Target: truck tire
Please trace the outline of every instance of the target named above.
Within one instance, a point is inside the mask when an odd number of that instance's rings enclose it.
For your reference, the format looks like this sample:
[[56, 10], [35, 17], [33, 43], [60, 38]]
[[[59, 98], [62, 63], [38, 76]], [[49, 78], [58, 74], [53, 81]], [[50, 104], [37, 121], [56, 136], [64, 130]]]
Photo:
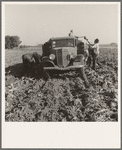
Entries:
[[89, 83], [86, 75], [84, 69], [84, 68], [83, 66], [80, 70], [79, 68], [79, 73], [81, 78], [85, 81], [85, 85], [88, 89], [89, 86]]
[[50, 78], [49, 72], [44, 69], [43, 70], [43, 77], [46, 81], [47, 80]]

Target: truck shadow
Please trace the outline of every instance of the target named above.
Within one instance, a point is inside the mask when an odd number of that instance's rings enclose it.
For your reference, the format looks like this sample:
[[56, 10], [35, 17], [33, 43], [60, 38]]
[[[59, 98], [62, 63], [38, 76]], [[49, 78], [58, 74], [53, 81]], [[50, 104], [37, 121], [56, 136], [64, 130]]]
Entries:
[[17, 64], [10, 66], [6, 68], [5, 69], [5, 75], [11, 75], [15, 77], [21, 78], [24, 74], [24, 69], [23, 71], [24, 67], [22, 63], [18, 63], [20, 64]]
[[34, 71], [30, 71], [24, 70], [24, 66], [23, 63], [20, 63], [13, 65], [6, 68], [5, 69], [5, 76], [11, 75], [18, 78], [27, 77], [31, 77], [39, 79], [40, 78], [38, 74], [34, 74]]
[[[49, 80], [47, 79], [45, 79], [43, 78], [43, 76], [42, 72], [38, 71], [41, 69], [37, 68], [35, 75], [34, 73], [34, 69], [33, 71], [30, 71], [24, 70], [24, 66], [23, 63], [19, 63], [14, 65], [13, 65], [6, 68], [5, 69], [5, 76], [7, 76], [11, 75], [15, 77], [16, 78], [29, 77], [33, 78], [38, 79], [42, 78], [44, 79], [45, 80]], [[68, 72], [58, 73], [54, 71], [53, 73], [48, 73], [50, 74], [50, 78], [53, 79], [53, 78], [57, 79], [61, 79], [65, 80], [66, 78], [70, 78], [69, 79], [78, 77], [80, 75], [76, 72]]]

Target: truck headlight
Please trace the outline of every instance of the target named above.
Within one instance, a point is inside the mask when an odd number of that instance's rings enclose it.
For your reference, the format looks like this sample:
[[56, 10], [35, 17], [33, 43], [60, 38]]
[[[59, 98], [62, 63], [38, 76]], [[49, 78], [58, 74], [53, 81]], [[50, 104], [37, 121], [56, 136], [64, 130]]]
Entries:
[[49, 57], [50, 60], [54, 60], [55, 59], [55, 55], [54, 54], [50, 54]]

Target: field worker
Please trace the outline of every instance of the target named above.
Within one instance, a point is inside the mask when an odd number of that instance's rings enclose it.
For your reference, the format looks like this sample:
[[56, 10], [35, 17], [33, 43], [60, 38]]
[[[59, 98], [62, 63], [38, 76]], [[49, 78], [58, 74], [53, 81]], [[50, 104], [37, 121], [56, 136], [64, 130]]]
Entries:
[[86, 65], [88, 60], [89, 54], [89, 49], [88, 51], [89, 47], [88, 43], [89, 45], [87, 38], [85, 36], [81, 37], [83, 39], [79, 40], [84, 43], [84, 49], [83, 47], [84, 51], [83, 53], [84, 55], [84, 64]]
[[93, 48], [93, 52], [94, 51], [92, 56], [93, 60], [93, 69], [96, 70], [96, 66], [97, 60], [99, 53], [99, 39], [95, 39], [93, 47], [92, 44], [91, 46], [90, 44], [91, 48]]
[[94, 44], [89, 44], [91, 43], [87, 40], [89, 39], [85, 39], [88, 41], [89, 49], [89, 53], [88, 64], [89, 68], [91, 64], [91, 59], [93, 59], [93, 69], [96, 70], [96, 65], [99, 53], [99, 39], [95, 39]]
[[73, 30], [70, 30], [69, 36], [75, 36], [73, 34]]

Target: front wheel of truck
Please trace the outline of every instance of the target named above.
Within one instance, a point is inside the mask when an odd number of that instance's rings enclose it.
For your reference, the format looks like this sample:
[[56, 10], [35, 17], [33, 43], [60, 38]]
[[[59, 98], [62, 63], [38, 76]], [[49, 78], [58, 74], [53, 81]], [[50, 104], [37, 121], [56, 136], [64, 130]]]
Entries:
[[79, 73], [82, 80], [83, 79], [85, 83], [85, 85], [88, 89], [89, 86], [89, 83], [87, 77], [85, 73], [84, 67], [83, 67], [79, 69]]
[[50, 78], [49, 72], [47, 70], [43, 69], [43, 77], [46, 81], [47, 80]]

